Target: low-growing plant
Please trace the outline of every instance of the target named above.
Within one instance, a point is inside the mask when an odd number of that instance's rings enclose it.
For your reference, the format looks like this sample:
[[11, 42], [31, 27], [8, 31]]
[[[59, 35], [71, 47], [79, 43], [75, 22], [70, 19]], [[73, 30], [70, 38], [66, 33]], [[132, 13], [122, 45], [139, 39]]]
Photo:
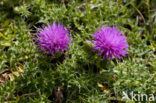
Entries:
[[[155, 50], [156, 46], [155, 40], [156, 28], [155, 12], [151, 12], [148, 4], [143, 0], [141, 5], [147, 6], [144, 13], [144, 9], [136, 4], [135, 5], [136, 0], [128, 1], [118, 0], [118, 2], [114, 0], [109, 0], [105, 1], [101, 0], [34, 0], [31, 1], [27, 0], [20, 0], [19, 2], [6, 0], [2, 0], [0, 3], [0, 102], [23, 103], [38, 103], [43, 102], [48, 103], [52, 102], [57, 103], [97, 103], [134, 102], [133, 100], [123, 100], [123, 91], [128, 93], [135, 92], [133, 93], [155, 94], [156, 60]], [[102, 59], [102, 55], [97, 57], [99, 50], [93, 50], [94, 44], [92, 40], [96, 39], [93, 35], [104, 26], [108, 26], [118, 28], [126, 39], [127, 43], [124, 48], [127, 48], [127, 54], [122, 51], [121, 53], [124, 57], [120, 60], [112, 58], [112, 60]], [[69, 49], [65, 51], [65, 54], [59, 54], [54, 56], [46, 52], [41, 52], [36, 39], [44, 26], [52, 25], [54, 21], [61, 24], [69, 30], [71, 43], [68, 43]], [[42, 46], [44, 48], [47, 43], [50, 48], [51, 44], [46, 41], [42, 42], [46, 38], [40, 38]], [[145, 18], [145, 23], [141, 24], [142, 22], [140, 16]], [[143, 15], [150, 11], [150, 14], [146, 17]], [[53, 48], [47, 50], [53, 50]]]

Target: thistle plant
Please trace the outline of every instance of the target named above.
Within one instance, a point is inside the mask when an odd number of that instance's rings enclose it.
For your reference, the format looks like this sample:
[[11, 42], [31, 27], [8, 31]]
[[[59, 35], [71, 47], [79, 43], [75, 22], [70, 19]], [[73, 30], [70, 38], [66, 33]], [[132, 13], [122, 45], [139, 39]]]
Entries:
[[43, 51], [47, 51], [47, 54], [52, 54], [53, 56], [58, 52], [62, 52], [64, 55], [64, 50], [69, 49], [68, 45], [71, 41], [71, 37], [67, 34], [69, 34], [69, 31], [64, 28], [61, 24], [56, 24], [54, 21], [53, 25], [49, 25], [44, 27], [43, 28], [38, 34], [39, 38], [37, 39], [39, 47], [43, 48], [40, 50]]
[[126, 39], [118, 29], [114, 27], [101, 27], [101, 29], [94, 34], [94, 40], [92, 42], [95, 46], [92, 48], [95, 50], [101, 51], [96, 55], [98, 56], [102, 54], [103, 54], [103, 60], [104, 58], [108, 59], [108, 56], [110, 60], [111, 60], [113, 56], [117, 59], [121, 59], [121, 56], [126, 56], [127, 52], [126, 50], [128, 47], [128, 45]]

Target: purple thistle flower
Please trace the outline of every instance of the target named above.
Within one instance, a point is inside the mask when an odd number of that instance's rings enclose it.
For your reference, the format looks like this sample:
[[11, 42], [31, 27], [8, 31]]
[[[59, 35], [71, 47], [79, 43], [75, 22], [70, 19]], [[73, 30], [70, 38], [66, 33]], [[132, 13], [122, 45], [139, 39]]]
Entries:
[[44, 27], [43, 28], [38, 34], [39, 38], [37, 39], [39, 47], [43, 48], [40, 50], [43, 51], [48, 51], [48, 54], [52, 54], [54, 57], [55, 53], [56, 53], [60, 51], [61, 52], [64, 54], [64, 50], [69, 49], [68, 44], [72, 41], [69, 39], [71, 39], [69, 35], [68, 37], [69, 31], [65, 29], [62, 25], [58, 24], [58, 26], [54, 21], [53, 25], [49, 25]]
[[112, 28], [110, 27], [101, 27], [101, 29], [94, 34], [94, 40], [92, 41], [95, 46], [92, 48], [95, 50], [99, 50], [100, 52], [96, 55], [98, 56], [102, 54], [104, 54], [103, 57], [104, 60], [105, 56], [107, 60], [108, 58], [109, 57], [110, 57], [110, 61], [111, 60], [113, 56], [117, 59], [121, 59], [120, 55], [121, 56], [125, 56], [127, 53], [126, 48], [127, 50], [128, 46], [126, 39], [118, 29], [113, 27]]

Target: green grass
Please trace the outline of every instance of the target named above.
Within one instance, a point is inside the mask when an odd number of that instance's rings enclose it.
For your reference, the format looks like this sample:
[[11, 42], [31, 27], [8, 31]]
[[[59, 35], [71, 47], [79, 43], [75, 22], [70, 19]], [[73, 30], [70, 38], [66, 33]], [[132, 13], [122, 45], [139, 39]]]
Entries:
[[[125, 2], [112, 0], [108, 1], [98, 0], [68, 0], [65, 4], [57, 0], [10, 0], [2, 0], [0, 3], [0, 81], [5, 77], [1, 78], [3, 74], [14, 75], [14, 80], [12, 82], [8, 76], [5, 80], [5, 83], [0, 83], [0, 102], [3, 103], [45, 103], [54, 102], [56, 98], [53, 94], [56, 87], [61, 88], [61, 92], [56, 92], [64, 95], [63, 103], [103, 103], [126, 102], [120, 98], [122, 98], [122, 91], [130, 92], [133, 91], [137, 93], [156, 94], [156, 41], [156, 12], [154, 12], [152, 8], [149, 14], [149, 5], [147, 5], [147, 0], [142, 0], [142, 2], [139, 6], [134, 0]], [[128, 55], [120, 61], [114, 59], [110, 62], [102, 59], [96, 56], [97, 53], [91, 49], [91, 44], [87, 42], [93, 38], [92, 34], [103, 25], [118, 27], [126, 37], [129, 45], [128, 51]], [[52, 24], [53, 21], [60, 22], [67, 28], [70, 29], [72, 36], [72, 43], [68, 46], [72, 47], [67, 51], [65, 56], [58, 57], [48, 56], [41, 52], [39, 52], [39, 49], [36, 45], [34, 39], [42, 26], [43, 25]], [[19, 72], [19, 66], [25, 71], [23, 72]], [[18, 71], [19, 76], [13, 74]], [[154, 5], [153, 1], [150, 5]]]

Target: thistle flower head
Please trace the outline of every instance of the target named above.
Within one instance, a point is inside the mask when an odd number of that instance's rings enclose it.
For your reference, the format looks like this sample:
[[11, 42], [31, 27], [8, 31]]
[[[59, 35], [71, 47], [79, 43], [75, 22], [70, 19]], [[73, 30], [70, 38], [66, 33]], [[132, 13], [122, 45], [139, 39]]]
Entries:
[[44, 27], [43, 28], [38, 34], [39, 38], [37, 39], [39, 47], [43, 48], [40, 50], [43, 51], [47, 51], [48, 55], [49, 54], [55, 55], [55, 53], [59, 52], [59, 51], [63, 53], [64, 53], [64, 50], [69, 49], [68, 44], [69, 44], [71, 40], [70, 41], [70, 36], [68, 36], [69, 32], [69, 31], [65, 29], [62, 25], [58, 24], [58, 26], [54, 21], [53, 25], [49, 25]]
[[108, 56], [110, 60], [111, 60], [113, 56], [117, 59], [121, 59], [121, 56], [125, 56], [127, 53], [126, 48], [127, 50], [128, 46], [126, 39], [118, 29], [114, 27], [101, 27], [101, 29], [94, 34], [94, 40], [92, 41], [95, 46], [94, 45], [93, 49], [101, 51], [96, 55], [100, 56], [99, 55], [103, 54], [103, 60], [104, 58], [108, 59]]

